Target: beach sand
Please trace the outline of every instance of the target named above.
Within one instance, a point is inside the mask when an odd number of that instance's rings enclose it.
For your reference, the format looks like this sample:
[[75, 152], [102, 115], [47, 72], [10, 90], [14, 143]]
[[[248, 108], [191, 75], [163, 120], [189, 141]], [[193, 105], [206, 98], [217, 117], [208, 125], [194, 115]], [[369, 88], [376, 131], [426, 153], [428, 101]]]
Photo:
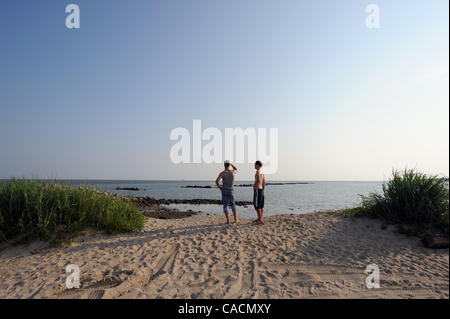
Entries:
[[[48, 243], [34, 242], [26, 246], [9, 247], [0, 252], [0, 298], [449, 298], [449, 249], [434, 250], [423, 247], [419, 239], [395, 233], [393, 227], [383, 230], [380, 221], [362, 218], [354, 220], [323, 213], [302, 215], [280, 215], [266, 218], [266, 224], [261, 226], [252, 225], [250, 220], [242, 220], [239, 226], [224, 226], [224, 216], [194, 216], [182, 219], [148, 219], [144, 232], [109, 236], [99, 232], [87, 231], [76, 238], [70, 247], [48, 248]], [[68, 290], [65, 285], [67, 275], [64, 268], [70, 263], [79, 265], [81, 288]], [[377, 264], [380, 270], [380, 289], [367, 289], [365, 283], [367, 275], [365, 269], [368, 264]]]

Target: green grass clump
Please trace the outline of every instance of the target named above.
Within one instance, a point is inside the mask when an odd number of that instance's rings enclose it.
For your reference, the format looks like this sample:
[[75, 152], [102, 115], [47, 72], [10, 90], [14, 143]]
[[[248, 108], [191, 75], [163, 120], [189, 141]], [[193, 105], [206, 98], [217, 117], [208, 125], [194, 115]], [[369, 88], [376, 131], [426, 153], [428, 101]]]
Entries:
[[390, 180], [382, 186], [382, 194], [372, 193], [367, 196], [362, 196], [362, 202], [361, 206], [351, 210], [352, 216], [368, 216], [380, 218], [389, 223], [399, 225], [399, 230], [409, 234], [422, 234], [436, 231], [440, 231], [448, 234], [449, 224], [449, 190], [448, 183], [442, 177], [427, 175], [411, 169], [406, 169], [403, 171], [394, 171]]
[[48, 239], [54, 238], [66, 233], [77, 232], [87, 227], [92, 227], [106, 232], [110, 234], [142, 230], [145, 218], [136, 208], [131, 201], [118, 198], [108, 194], [100, 193], [92, 188], [73, 188], [68, 185], [60, 184], [46, 184], [36, 180], [13, 179], [0, 185], [0, 241], [16, 238], [25, 239], [39, 238]]

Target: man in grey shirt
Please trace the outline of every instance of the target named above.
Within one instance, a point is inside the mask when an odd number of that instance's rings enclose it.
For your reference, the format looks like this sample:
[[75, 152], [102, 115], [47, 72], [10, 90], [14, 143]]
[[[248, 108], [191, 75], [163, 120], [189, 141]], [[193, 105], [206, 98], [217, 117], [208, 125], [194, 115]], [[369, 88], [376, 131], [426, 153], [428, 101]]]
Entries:
[[[234, 224], [238, 224], [237, 213], [235, 205], [235, 201], [233, 191], [234, 193], [234, 177], [237, 172], [237, 167], [228, 161], [224, 161], [224, 166], [225, 170], [220, 173], [216, 180], [216, 184], [222, 194], [223, 210], [227, 220], [227, 224], [230, 224], [230, 220], [228, 212], [228, 205], [230, 205], [233, 213], [234, 219]], [[220, 185], [220, 180], [222, 180], [222, 185]]]

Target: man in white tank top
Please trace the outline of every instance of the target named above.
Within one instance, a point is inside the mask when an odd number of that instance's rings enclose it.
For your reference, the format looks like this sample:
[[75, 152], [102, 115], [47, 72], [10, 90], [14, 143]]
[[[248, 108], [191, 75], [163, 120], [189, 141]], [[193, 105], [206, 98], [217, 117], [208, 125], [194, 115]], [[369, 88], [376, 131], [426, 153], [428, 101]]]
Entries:
[[[230, 224], [230, 220], [228, 212], [228, 206], [231, 206], [234, 218], [234, 224], [238, 224], [237, 213], [235, 205], [234, 192], [234, 177], [237, 172], [237, 168], [233, 164], [226, 160], [224, 163], [225, 170], [220, 173], [216, 180], [216, 184], [222, 194], [223, 210], [227, 220], [227, 224]], [[222, 180], [222, 185], [220, 185], [220, 180]]]

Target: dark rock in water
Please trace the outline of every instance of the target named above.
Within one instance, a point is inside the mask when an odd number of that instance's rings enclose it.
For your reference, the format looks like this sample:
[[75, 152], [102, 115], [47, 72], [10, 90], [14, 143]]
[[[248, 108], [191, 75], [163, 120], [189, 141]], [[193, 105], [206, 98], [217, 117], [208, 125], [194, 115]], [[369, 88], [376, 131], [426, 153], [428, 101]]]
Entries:
[[192, 185], [188, 185], [186, 186], [180, 186], [183, 188], [204, 188], [208, 189], [212, 188], [212, 186], [208, 186]]
[[[273, 186], [290, 185], [297, 185], [314, 184], [310, 182], [269, 182], [265, 184], [267, 185], [265, 186]], [[237, 184], [239, 185], [235, 185], [235, 187], [251, 187], [255, 184]]]
[[[269, 182], [265, 184], [267, 185], [265, 186], [287, 185], [294, 185], [313, 184], [310, 182]], [[181, 186], [181, 188], [199, 188], [210, 189], [216, 186], [212, 186], [206, 185], [207, 186], [199, 185], [188, 185], [186, 186]], [[238, 184], [234, 186], [237, 187], [251, 187], [255, 184]]]
[[158, 219], [177, 219], [184, 218], [192, 216], [197, 214], [195, 212], [185, 211], [172, 210], [158, 209], [160, 210], [150, 212], [148, 211], [142, 213], [146, 216], [146, 217]]
[[[136, 197], [131, 199], [141, 206], [161, 205], [180, 204], [190, 204], [194, 205], [207, 204], [222, 205], [222, 201], [214, 199], [157, 199], [150, 197]], [[253, 203], [249, 201], [236, 201], [235, 205], [240, 206], [250, 205]]]
[[449, 238], [448, 236], [440, 235], [426, 235], [422, 240], [422, 241], [428, 249], [429, 248], [438, 249], [445, 248], [449, 248]]
[[126, 187], [125, 188], [119, 187], [114, 188], [117, 190], [125, 190], [134, 191], [138, 191], [139, 189], [140, 188], [128, 187], [130, 188]]
[[[200, 204], [209, 204], [222, 205], [222, 201], [213, 199], [186, 199], [182, 200], [178, 199], [156, 199], [150, 196], [140, 197], [133, 196], [127, 195], [129, 196], [119, 196], [119, 198], [127, 199], [132, 201], [135, 205], [138, 210], [142, 212], [146, 216], [151, 218], [168, 219], [173, 219], [189, 217], [197, 214], [201, 212], [196, 212], [191, 209], [185, 211], [181, 211], [177, 209], [171, 207], [166, 205], [175, 204], [189, 204], [193, 205]], [[235, 204], [238, 206], [252, 205], [252, 202], [241, 201], [237, 201]]]

